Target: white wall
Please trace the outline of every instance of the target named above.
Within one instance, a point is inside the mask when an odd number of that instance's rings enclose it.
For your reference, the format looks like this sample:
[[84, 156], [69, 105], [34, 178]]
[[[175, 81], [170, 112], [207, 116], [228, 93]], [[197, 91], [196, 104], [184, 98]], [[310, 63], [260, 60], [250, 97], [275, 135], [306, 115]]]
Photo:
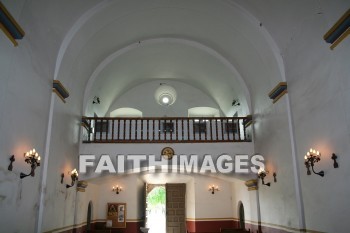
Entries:
[[[42, 168], [37, 167], [35, 177], [27, 177], [22, 180], [19, 177], [20, 172], [30, 173], [30, 166], [24, 162], [23, 154], [34, 147], [42, 157], [43, 156], [47, 123], [48, 119], [49, 97], [51, 91], [49, 78], [45, 69], [39, 69], [38, 66], [42, 61], [39, 51], [33, 51], [33, 45], [27, 35], [23, 40], [19, 41], [20, 46], [14, 47], [8, 38], [0, 30], [0, 68], [1, 72], [0, 77], [1, 84], [0, 85], [0, 146], [1, 150], [0, 163], [0, 203], [1, 215], [0, 222], [2, 229], [8, 232], [34, 232], [38, 211], [39, 190], [40, 176]], [[26, 1], [18, 1], [14, 2], [6, 0], [2, 2], [23, 27], [25, 19], [21, 17], [21, 13]], [[16, 160], [13, 165], [13, 172], [8, 171], [9, 159], [12, 154], [15, 155]], [[20, 219], [21, 224], [17, 224]], [[25, 32], [28, 28], [24, 27]]]
[[[202, 160], [205, 155], [212, 155], [213, 162], [215, 163], [217, 157], [223, 154], [226, 154], [232, 156], [245, 154], [248, 155], [253, 155], [253, 147], [252, 143], [197, 143], [189, 144], [191, 143], [183, 144], [179, 143], [177, 144], [82, 144], [80, 148], [80, 155], [95, 155], [96, 157], [94, 166], [87, 168], [87, 174], [81, 174], [83, 179], [88, 179], [101, 176], [101, 175], [94, 172], [101, 155], [109, 155], [117, 171], [118, 171], [117, 163], [116, 159], [117, 155], [155, 155], [157, 160], [160, 160], [160, 155], [163, 148], [170, 145], [174, 150], [176, 155], [198, 155], [199, 166]], [[126, 165], [125, 168], [130, 168], [132, 164], [130, 160]], [[141, 164], [142, 168], [149, 163]]]
[[[328, 232], [348, 232], [348, 218], [350, 214], [348, 194], [350, 190], [349, 185], [342, 185], [350, 176], [348, 169], [350, 162], [349, 152], [350, 130], [350, 87], [349, 76], [350, 70], [349, 66], [350, 40], [346, 39], [332, 52], [328, 45], [321, 39], [323, 35], [337, 19], [349, 8], [350, 4], [344, 1], [334, 5], [325, 11], [325, 17], [310, 17], [296, 33], [296, 38], [285, 52], [288, 83], [294, 120], [297, 148], [298, 162], [300, 171], [302, 191], [304, 202], [307, 228]], [[322, 161], [315, 166], [315, 170], [325, 170], [325, 175], [324, 179], [316, 175], [307, 176], [305, 167], [303, 163], [303, 156], [311, 146], [322, 153]], [[340, 169], [333, 169], [333, 162], [330, 158], [333, 152], [339, 155]], [[312, 34], [310, 28], [314, 29]]]

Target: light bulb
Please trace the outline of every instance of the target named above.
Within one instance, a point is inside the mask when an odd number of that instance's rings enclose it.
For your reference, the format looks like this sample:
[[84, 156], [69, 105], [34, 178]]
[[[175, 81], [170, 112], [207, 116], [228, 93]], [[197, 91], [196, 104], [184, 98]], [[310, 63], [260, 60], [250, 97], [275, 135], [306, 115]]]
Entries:
[[163, 103], [165, 104], [169, 103], [169, 98], [167, 97], [163, 97], [162, 100]]

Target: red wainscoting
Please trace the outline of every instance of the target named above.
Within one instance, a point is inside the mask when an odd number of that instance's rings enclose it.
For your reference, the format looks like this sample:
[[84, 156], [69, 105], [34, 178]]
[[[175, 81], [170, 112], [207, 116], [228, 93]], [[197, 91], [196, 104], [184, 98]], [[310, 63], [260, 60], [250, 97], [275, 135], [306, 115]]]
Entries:
[[[90, 233], [101, 232], [101, 230], [105, 230], [105, 222], [96, 222], [91, 224], [91, 230], [89, 231], [86, 230], [86, 225], [81, 226], [73, 229], [67, 230], [63, 230], [59, 232], [62, 233]], [[140, 233], [140, 227], [142, 227], [144, 225], [142, 221], [140, 222], [127, 222], [126, 224], [126, 228], [124, 228], [112, 229], [108, 228], [108, 232], [111, 233]]]
[[220, 232], [220, 228], [238, 228], [238, 222], [231, 220], [221, 220], [209, 219], [207, 220], [188, 220], [186, 221], [187, 229], [190, 232]]
[[[200, 220], [187, 220], [186, 223], [187, 227], [187, 231], [192, 233], [192, 232], [196, 233], [207, 232], [220, 232], [220, 228], [239, 228], [239, 222], [236, 220], [220, 220], [210, 219], [204, 220], [198, 219]], [[244, 227], [252, 233], [256, 233], [260, 232], [267, 233], [287, 233], [291, 231], [279, 229], [273, 227], [261, 226], [259, 232], [259, 228], [257, 224], [253, 224], [249, 223], [246, 222]]]

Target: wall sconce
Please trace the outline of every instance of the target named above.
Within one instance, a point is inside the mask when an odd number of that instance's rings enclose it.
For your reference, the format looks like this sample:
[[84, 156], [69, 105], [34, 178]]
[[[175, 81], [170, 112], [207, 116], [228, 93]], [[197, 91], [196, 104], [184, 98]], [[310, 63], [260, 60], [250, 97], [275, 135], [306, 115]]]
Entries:
[[218, 187], [219, 186], [212, 185], [210, 186], [209, 187], [208, 191], [211, 191], [212, 195], [213, 193], [214, 195], [215, 191], [220, 191]]
[[70, 188], [70, 187], [74, 186], [76, 180], [78, 180], [78, 173], [76, 169], [75, 169], [71, 171], [71, 176], [72, 182], [71, 180], [71, 185], [68, 185], [67, 183], [66, 188]]
[[258, 179], [259, 177], [262, 181], [262, 184], [268, 186], [270, 186], [270, 182], [269, 182], [265, 184], [264, 179], [269, 172], [267, 171], [265, 171], [265, 169], [261, 167], [260, 168], [258, 172]]
[[320, 156], [321, 156], [320, 152], [315, 150], [311, 148], [309, 152], [304, 156], [305, 161], [305, 165], [307, 169], [307, 175], [311, 175], [310, 166], [314, 174], [316, 174], [322, 177], [324, 176], [324, 171], [322, 171], [318, 172], [318, 173], [314, 171], [314, 165], [315, 163], [320, 161]]
[[10, 165], [8, 166], [8, 170], [11, 171], [12, 171], [13, 167], [13, 163], [15, 160], [15, 158], [13, 154], [10, 158]]
[[35, 173], [36, 172], [34, 172], [37, 166], [40, 166], [40, 162], [41, 158], [35, 150], [36, 149], [34, 149], [27, 152], [24, 154], [25, 160], [25, 162], [31, 165], [31, 172], [29, 174], [25, 174], [21, 172], [20, 174], [20, 178], [23, 179], [25, 177], [30, 176], [34, 177]]
[[62, 173], [61, 176], [61, 184], [63, 184], [64, 177], [64, 173]]
[[113, 192], [117, 192], [115, 193], [118, 194], [122, 191], [122, 187], [118, 185], [117, 186], [113, 186], [112, 189]]
[[336, 156], [333, 152], [331, 159], [334, 160], [334, 165], [333, 163], [334, 168], [338, 168], [339, 166], [339, 165], [336, 160], [338, 158], [337, 155]]

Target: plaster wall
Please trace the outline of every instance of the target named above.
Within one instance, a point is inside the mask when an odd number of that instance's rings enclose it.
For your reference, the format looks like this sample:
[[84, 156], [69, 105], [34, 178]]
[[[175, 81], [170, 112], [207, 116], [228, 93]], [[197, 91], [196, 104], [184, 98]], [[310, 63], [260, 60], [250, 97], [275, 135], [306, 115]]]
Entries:
[[[198, 155], [199, 166], [205, 155], [211, 155], [215, 164], [217, 156], [224, 154], [232, 156], [239, 155], [252, 155], [253, 153], [252, 143], [212, 143], [210, 144], [206, 143], [182, 144], [178, 143], [169, 145], [165, 144], [115, 144], [81, 144], [79, 155], [95, 155], [94, 166], [90, 167], [87, 167], [87, 174], [80, 174], [84, 179], [88, 179], [98, 177], [104, 174], [95, 173], [95, 169], [102, 154], [103, 155], [109, 155], [117, 172], [118, 170], [117, 155], [126, 155], [124, 156], [133, 155], [155, 155], [157, 160], [160, 160], [160, 155], [163, 148], [170, 145], [174, 150], [176, 155]], [[125, 170], [128, 168], [132, 168], [132, 161], [126, 161]], [[141, 163], [141, 167], [148, 166], [147, 162]], [[242, 177], [247, 177], [249, 176], [243, 174]], [[233, 174], [228, 174], [227, 177], [229, 177]], [[241, 174], [235, 174], [236, 176]]]
[[[19, 177], [21, 172], [28, 174], [30, 171], [30, 165], [24, 163], [23, 154], [34, 147], [43, 158], [47, 122], [48, 118], [49, 98], [51, 90], [49, 78], [47, 74], [47, 70], [37, 68], [42, 61], [39, 51], [33, 51], [33, 44], [26, 37], [20, 41], [18, 47], [14, 47], [10, 40], [0, 31], [0, 76], [1, 80], [0, 89], [0, 131], [0, 146], [1, 150], [0, 163], [0, 203], [1, 215], [0, 222], [2, 229], [6, 228], [6, 232], [34, 232], [38, 213], [39, 189], [40, 185], [41, 167], [37, 167], [35, 177], [27, 177], [22, 180]], [[23, 26], [24, 19], [21, 14], [26, 1], [16, 1], [16, 4], [11, 1], [2, 1], [18, 22]], [[8, 171], [7, 168], [10, 163], [9, 159], [11, 155], [15, 155], [16, 160], [13, 164], [13, 171]], [[18, 224], [18, 219], [21, 219], [22, 224]]]
[[[185, 83], [178, 82], [174, 81], [162, 80], [145, 83], [135, 87], [126, 92], [112, 103], [107, 115], [108, 117], [110, 112], [116, 109], [126, 107], [135, 108], [139, 110], [143, 113], [143, 117], [161, 117], [165, 116], [172, 117], [188, 117], [188, 109], [195, 107], [209, 107], [213, 108], [220, 109], [219, 105], [211, 98], [206, 94], [198, 89]], [[174, 104], [169, 106], [162, 106], [158, 104], [154, 96], [155, 91], [160, 85], [160, 83], [165, 83], [171, 86], [176, 90], [177, 94], [177, 98]]]
[[[306, 228], [327, 232], [348, 232], [347, 218], [350, 214], [348, 195], [350, 189], [349, 185], [343, 185], [343, 181], [350, 179], [350, 174], [347, 168], [350, 166], [350, 157], [348, 156], [350, 136], [350, 97], [349, 66], [350, 42], [349, 38], [345, 39], [335, 50], [331, 51], [328, 45], [321, 38], [335, 20], [343, 13], [344, 9], [348, 9], [350, 4], [343, 2], [343, 8], [329, 8], [326, 15], [330, 19], [314, 16], [305, 21], [303, 26], [295, 32], [295, 39], [284, 53], [288, 81], [294, 121], [298, 160], [305, 211]], [[323, 159], [315, 166], [315, 171], [324, 170], [325, 174], [324, 179], [316, 175], [307, 176], [303, 157], [310, 147], [320, 151]], [[332, 153], [338, 154], [340, 165], [339, 169], [333, 169]]]

